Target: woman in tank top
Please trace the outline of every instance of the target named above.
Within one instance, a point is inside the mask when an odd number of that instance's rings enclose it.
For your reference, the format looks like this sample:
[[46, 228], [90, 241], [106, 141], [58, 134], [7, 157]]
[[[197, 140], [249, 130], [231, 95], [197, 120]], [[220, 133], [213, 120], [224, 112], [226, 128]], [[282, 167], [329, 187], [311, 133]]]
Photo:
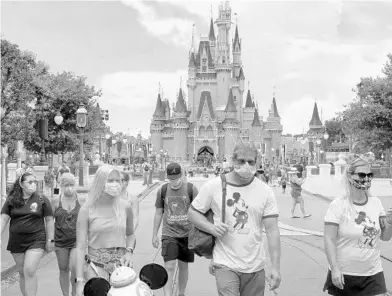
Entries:
[[304, 197], [303, 199], [302, 192], [302, 185], [305, 181], [305, 180], [302, 176], [302, 170], [300, 170], [296, 175], [292, 177], [290, 181], [291, 189], [291, 194], [293, 201], [291, 212], [292, 218], [298, 218], [300, 217], [295, 215], [295, 210], [296, 206], [299, 202], [302, 213], [303, 215], [303, 218], [307, 218], [311, 216], [311, 214], [307, 214], [305, 210]]
[[71, 279], [72, 291], [72, 296], [76, 296], [75, 275], [75, 266], [76, 228], [76, 224], [80, 206], [76, 193], [75, 182], [75, 178], [73, 174], [69, 173], [63, 173], [60, 178], [59, 181], [62, 194], [58, 198], [54, 197], [52, 201], [55, 223], [55, 251], [58, 263], [60, 273], [59, 277], [60, 285], [63, 295], [64, 296], [69, 296], [70, 279]]
[[136, 242], [136, 238], [134, 232], [132, 208], [128, 202], [120, 197], [122, 184], [120, 171], [109, 165], [104, 165], [98, 169], [86, 202], [81, 208], [78, 216], [77, 227], [76, 270], [76, 296], [82, 296], [85, 282], [94, 277], [101, 277], [109, 280], [111, 274], [116, 267], [121, 265], [132, 267], [132, 258], [133, 252]]

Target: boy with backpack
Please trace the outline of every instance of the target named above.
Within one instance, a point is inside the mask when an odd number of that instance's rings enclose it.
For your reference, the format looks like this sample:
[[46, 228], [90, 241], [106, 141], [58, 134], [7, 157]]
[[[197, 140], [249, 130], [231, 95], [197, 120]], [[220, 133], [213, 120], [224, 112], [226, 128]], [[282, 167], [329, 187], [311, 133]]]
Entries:
[[170, 163], [167, 167], [167, 176], [169, 183], [164, 184], [158, 191], [155, 205], [156, 209], [153, 225], [153, 232], [152, 243], [155, 248], [159, 248], [158, 230], [163, 219], [162, 234], [162, 256], [164, 260], [169, 279], [164, 288], [164, 296], [172, 296], [172, 286], [176, 265], [178, 259], [179, 296], [184, 296], [188, 278], [188, 263], [194, 262], [194, 253], [188, 247], [188, 235], [192, 226], [187, 217], [188, 210], [193, 200], [198, 193], [197, 188], [191, 183], [183, 181], [181, 167], [178, 163]]

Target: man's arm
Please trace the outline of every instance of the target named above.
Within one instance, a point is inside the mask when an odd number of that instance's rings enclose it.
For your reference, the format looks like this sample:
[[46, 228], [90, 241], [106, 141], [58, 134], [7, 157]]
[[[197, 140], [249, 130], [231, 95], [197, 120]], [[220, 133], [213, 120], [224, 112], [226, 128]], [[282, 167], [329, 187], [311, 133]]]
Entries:
[[278, 218], [273, 216], [269, 217], [267, 217], [263, 218], [263, 223], [265, 227], [266, 236], [267, 236], [268, 249], [270, 254], [272, 267], [279, 271], [280, 269], [281, 246], [280, 239], [280, 231], [278, 225]]
[[134, 229], [136, 232], [137, 226], [138, 228], [139, 214], [139, 204], [138, 197], [135, 195], [130, 195], [130, 199], [131, 209], [132, 207]]

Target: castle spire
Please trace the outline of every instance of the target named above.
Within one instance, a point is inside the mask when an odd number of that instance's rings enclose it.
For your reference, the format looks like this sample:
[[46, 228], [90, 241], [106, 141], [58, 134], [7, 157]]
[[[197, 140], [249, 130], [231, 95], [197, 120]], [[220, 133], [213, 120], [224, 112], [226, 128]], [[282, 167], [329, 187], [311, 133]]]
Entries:
[[254, 118], [252, 123], [252, 127], [256, 127], [257, 125], [257, 127], [261, 126], [261, 124], [259, 118], [258, 110], [256, 107], [254, 114]]
[[271, 107], [271, 112], [273, 116], [273, 117], [280, 118], [277, 107], [275, 96], [274, 95], [273, 100]]
[[[233, 50], [237, 51], [240, 51], [241, 49], [241, 42], [239, 38], [238, 29], [238, 25], [236, 25], [235, 34], [234, 40], [233, 43]], [[238, 44], [238, 50], [236, 49], [236, 45]]]
[[178, 97], [175, 108], [175, 110], [178, 114], [179, 113], [187, 112], [187, 110], [183, 96], [182, 88], [180, 86]]
[[216, 41], [215, 33], [214, 32], [214, 28], [212, 16], [211, 15], [210, 25], [209, 36], [209, 40], [212, 41]]
[[251, 96], [250, 90], [248, 89], [246, 101], [245, 106], [245, 108], [252, 108], [254, 107]]
[[159, 93], [157, 98], [156, 107], [155, 111], [154, 112], [153, 117], [158, 117], [165, 116], [164, 107], [163, 107], [160, 93]]
[[310, 127], [318, 127], [322, 126], [322, 123], [320, 119], [318, 109], [317, 104], [315, 101], [313, 111], [312, 118], [309, 124]]
[[237, 112], [236, 105], [235, 107], [234, 99], [232, 91], [232, 89], [230, 89], [229, 94], [228, 100], [227, 103], [225, 110], [225, 112]]

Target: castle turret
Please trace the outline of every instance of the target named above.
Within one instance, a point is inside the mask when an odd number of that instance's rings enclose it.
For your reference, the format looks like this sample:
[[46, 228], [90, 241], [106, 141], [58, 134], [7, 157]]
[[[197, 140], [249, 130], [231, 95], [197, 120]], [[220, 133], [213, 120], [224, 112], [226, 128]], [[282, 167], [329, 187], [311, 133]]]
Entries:
[[266, 139], [266, 154], [268, 159], [276, 163], [279, 163], [281, 155], [280, 151], [281, 145], [281, 136], [283, 129], [281, 124], [275, 97], [274, 95], [271, 106], [271, 108], [269, 111], [269, 115], [265, 124], [264, 138]]
[[262, 135], [261, 133], [262, 129], [262, 125], [260, 121], [258, 110], [259, 109], [255, 108], [254, 117], [251, 127], [250, 140], [250, 141], [256, 145], [256, 147], [260, 147], [261, 145]]
[[309, 132], [312, 133], [317, 133], [324, 132], [324, 128], [322, 123], [320, 119], [318, 110], [317, 103], [314, 103], [314, 107], [312, 117], [309, 123]]
[[245, 106], [243, 110], [243, 129], [248, 130], [250, 129], [254, 118], [255, 108], [252, 98], [250, 90], [248, 89], [247, 95], [246, 97]]
[[174, 148], [174, 157], [179, 157], [184, 161], [187, 157], [187, 143], [188, 145], [187, 136], [187, 132], [189, 128], [188, 114], [184, 98], [183, 97], [183, 92], [180, 87], [175, 107], [173, 119], [173, 130], [175, 147]]
[[163, 147], [163, 143], [162, 132], [164, 128], [166, 118], [163, 101], [162, 103], [160, 94], [158, 94], [155, 111], [154, 112], [152, 121], [150, 125], [151, 141], [152, 145], [158, 149]]
[[239, 129], [240, 127], [239, 122], [236, 117], [237, 110], [234, 101], [232, 90], [230, 88], [227, 104], [225, 110], [225, 119], [223, 122], [223, 127], [225, 136], [224, 141], [224, 145], [225, 149], [224, 154], [227, 159], [232, 155], [239, 133]]

